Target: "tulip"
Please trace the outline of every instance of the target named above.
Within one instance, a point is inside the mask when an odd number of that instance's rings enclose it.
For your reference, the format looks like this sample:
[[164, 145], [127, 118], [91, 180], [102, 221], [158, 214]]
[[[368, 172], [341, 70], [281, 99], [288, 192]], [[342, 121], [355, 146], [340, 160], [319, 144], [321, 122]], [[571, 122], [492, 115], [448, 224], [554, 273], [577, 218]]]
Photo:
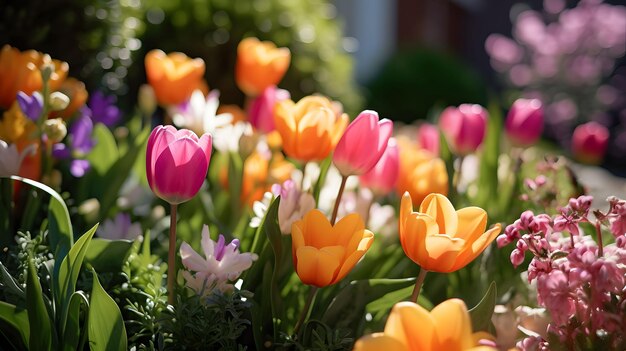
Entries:
[[167, 54], [160, 50], [152, 50], [146, 55], [145, 60], [146, 71], [148, 82], [153, 88], [157, 101], [162, 105], [167, 105], [180, 104], [189, 98], [194, 90], [199, 89], [203, 83], [202, 79], [205, 72], [205, 65], [203, 60], [199, 58], [192, 59], [182, 53], [178, 52]]
[[435, 156], [438, 156], [440, 153], [440, 136], [439, 131], [437, 127], [429, 123], [424, 123], [419, 127], [418, 132], [418, 142], [421, 148], [430, 152]]
[[592, 164], [600, 164], [602, 161], [607, 150], [609, 138], [609, 132], [607, 128], [596, 122], [588, 122], [577, 127], [574, 131], [572, 141], [572, 151], [575, 157], [582, 162]]
[[248, 96], [256, 96], [270, 86], [275, 85], [281, 80], [289, 67], [291, 56], [288, 48], [277, 48], [274, 43], [267, 41], [260, 42], [257, 38], [250, 37], [242, 40], [238, 45], [235, 75], [236, 82], [239, 88]]
[[294, 266], [298, 275], [303, 283], [317, 287], [323, 287], [337, 283], [347, 275], [366, 252], [372, 244], [374, 237], [373, 233], [365, 229], [364, 222], [358, 214], [351, 214], [343, 218], [333, 226], [320, 210], [312, 209], [302, 219], [295, 222], [292, 226], [292, 251]]
[[453, 152], [458, 155], [463, 156], [476, 151], [483, 141], [485, 135], [488, 113], [482, 106], [474, 104], [461, 104], [458, 108], [450, 107], [446, 108], [442, 113], [439, 125], [447, 140]]
[[440, 193], [444, 195], [448, 193], [448, 176], [445, 164], [440, 158], [434, 156], [428, 151], [419, 148], [413, 143], [403, 138], [399, 138], [398, 143], [400, 159], [398, 178], [396, 188], [397, 194], [401, 195], [408, 191], [412, 197], [414, 206], [418, 206], [427, 195], [431, 193]]
[[513, 104], [507, 116], [505, 127], [506, 132], [513, 145], [521, 147], [526, 147], [535, 143], [541, 135], [543, 128], [543, 107], [541, 101], [536, 99], [518, 99]]
[[178, 130], [171, 126], [157, 126], [152, 132], [148, 140], [146, 163], [147, 178], [151, 188], [156, 195], [171, 204], [178, 204], [189, 200], [198, 192], [206, 176], [211, 155], [212, 139], [210, 134], [205, 134], [199, 139], [192, 131], [184, 129]]
[[454, 272], [464, 267], [478, 256], [494, 240], [501, 230], [501, 224], [497, 224], [485, 232], [487, 221], [487, 214], [483, 209], [476, 207], [468, 207], [456, 211], [448, 199], [443, 195], [434, 193], [427, 196], [421, 204], [418, 212], [413, 212], [413, 206], [410, 194], [406, 192], [402, 197], [399, 217], [399, 231], [401, 244], [406, 255], [424, 270], [446, 273]]
[[386, 194], [393, 190], [397, 182], [399, 171], [399, 150], [396, 140], [392, 136], [389, 140], [386, 148], [378, 163], [369, 171], [359, 177], [360, 183], [362, 186], [366, 187], [379, 196]]
[[361, 175], [373, 168], [380, 159], [386, 148], [389, 139], [393, 131], [393, 124], [390, 120], [386, 119], [379, 120], [378, 114], [374, 111], [367, 110], [360, 113], [354, 121], [349, 125], [336, 146], [333, 157], [333, 162], [339, 171], [343, 176], [356, 175]]
[[327, 157], [336, 146], [348, 123], [348, 116], [344, 114], [338, 115], [334, 113], [331, 101], [325, 97], [315, 96], [308, 96], [295, 103], [291, 100], [285, 100], [278, 103], [275, 108], [275, 120], [276, 128], [282, 138], [284, 151], [289, 156], [304, 162], [313, 161], [319, 161]]
[[268, 133], [275, 130], [274, 115], [274, 108], [277, 103], [284, 100], [290, 99], [290, 94], [287, 90], [279, 89], [273, 85], [266, 88], [263, 93], [253, 100], [250, 106], [249, 115], [249, 121], [252, 125], [254, 127], [264, 133]]
[[22, 91], [29, 96], [36, 91], [42, 90], [43, 86], [42, 75], [40, 69], [46, 65], [50, 67], [48, 86], [50, 91], [57, 90], [66, 77], [70, 66], [65, 62], [54, 60], [48, 55], [34, 50], [30, 50], [22, 52], [6, 44], [0, 52], [0, 108], [8, 109], [16, 99], [18, 91]]
[[401, 302], [394, 305], [385, 325], [384, 332], [364, 336], [357, 341], [354, 348], [355, 351], [393, 350], [416, 351], [463, 351], [467, 350], [480, 351], [496, 350], [497, 349], [486, 344], [492, 344], [493, 337], [487, 333], [483, 332], [472, 333], [472, 325], [469, 313], [464, 302], [459, 299], [450, 299], [441, 303], [429, 312], [418, 304], [410, 302]]

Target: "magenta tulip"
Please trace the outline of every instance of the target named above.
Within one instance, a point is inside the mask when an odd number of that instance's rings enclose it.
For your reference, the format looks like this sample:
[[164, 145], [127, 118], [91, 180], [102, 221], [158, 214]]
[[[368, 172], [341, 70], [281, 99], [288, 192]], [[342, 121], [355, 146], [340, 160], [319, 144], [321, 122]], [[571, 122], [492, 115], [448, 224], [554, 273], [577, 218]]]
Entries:
[[543, 130], [543, 117], [544, 113], [541, 101], [537, 99], [517, 99], [513, 104], [507, 116], [505, 127], [506, 134], [514, 146], [525, 147], [532, 145], [539, 139]]
[[572, 142], [572, 151], [574, 155], [579, 161], [591, 164], [597, 164], [601, 163], [607, 150], [609, 138], [609, 132], [606, 127], [596, 122], [589, 122], [578, 126], [574, 131]]
[[349, 125], [336, 146], [333, 157], [333, 162], [341, 174], [345, 177], [352, 175], [361, 175], [373, 168], [384, 153], [393, 130], [393, 125], [392, 121], [385, 119], [379, 120], [378, 114], [374, 111], [367, 110], [360, 113], [354, 121]]
[[438, 156], [440, 148], [440, 138], [439, 129], [435, 126], [429, 123], [423, 123], [418, 130], [418, 142], [420, 147], [432, 153], [433, 155]]
[[271, 132], [275, 130], [274, 115], [274, 108], [277, 103], [284, 100], [290, 99], [290, 93], [286, 90], [280, 89], [273, 85], [266, 88], [263, 93], [254, 99], [251, 103], [249, 113], [249, 122], [257, 129], [265, 133]]
[[368, 188], [377, 195], [383, 195], [392, 191], [395, 187], [399, 173], [399, 149], [396, 141], [393, 137], [388, 140], [387, 147], [377, 164], [369, 171], [359, 177], [361, 185]]
[[476, 151], [483, 141], [485, 136], [488, 113], [482, 106], [474, 104], [461, 104], [458, 108], [452, 107], [448, 107], [442, 112], [439, 124], [440, 128], [445, 136], [452, 151], [458, 155], [463, 156]]
[[192, 131], [185, 129], [177, 130], [172, 126], [163, 126], [159, 125], [153, 130], [148, 140], [146, 159], [147, 178], [152, 191], [159, 197], [173, 205], [188, 201], [198, 192], [206, 176], [211, 155], [212, 145], [212, 138], [210, 134], [205, 134], [199, 139]]

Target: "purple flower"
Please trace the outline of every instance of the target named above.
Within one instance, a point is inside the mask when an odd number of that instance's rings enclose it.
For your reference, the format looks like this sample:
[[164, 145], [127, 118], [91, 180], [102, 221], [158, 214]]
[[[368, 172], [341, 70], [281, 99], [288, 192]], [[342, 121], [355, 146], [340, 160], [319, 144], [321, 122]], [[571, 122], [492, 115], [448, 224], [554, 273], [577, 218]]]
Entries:
[[99, 91], [97, 91], [91, 95], [88, 105], [91, 110], [93, 122], [102, 123], [108, 127], [111, 127], [117, 123], [121, 116], [119, 108], [115, 106], [116, 98], [114, 95], [108, 96]]
[[52, 152], [53, 156], [58, 159], [69, 159], [73, 157], [79, 157], [70, 161], [70, 173], [76, 177], [82, 177], [90, 169], [90, 165], [89, 161], [81, 158], [90, 152], [94, 146], [95, 142], [92, 136], [93, 128], [93, 123], [91, 119], [91, 111], [85, 107], [81, 110], [81, 116], [71, 125], [69, 132], [69, 145], [58, 143], [53, 145]]
[[29, 119], [33, 121], [37, 121], [40, 117], [43, 109], [43, 99], [42, 95], [38, 92], [34, 92], [33, 95], [29, 96], [20, 90], [17, 95], [17, 101], [21, 110]]

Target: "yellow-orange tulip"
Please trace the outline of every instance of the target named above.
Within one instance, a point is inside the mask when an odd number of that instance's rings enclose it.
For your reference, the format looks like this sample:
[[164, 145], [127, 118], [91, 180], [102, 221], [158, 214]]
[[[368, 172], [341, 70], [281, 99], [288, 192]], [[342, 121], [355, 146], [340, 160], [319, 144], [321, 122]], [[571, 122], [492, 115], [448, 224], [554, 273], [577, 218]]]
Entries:
[[501, 224], [497, 224], [485, 232], [487, 221], [487, 213], [479, 207], [467, 207], [456, 211], [448, 199], [443, 195], [434, 193], [427, 196], [421, 204], [418, 212], [414, 212], [410, 194], [406, 192], [402, 197], [399, 218], [399, 231], [401, 244], [406, 255], [425, 270], [446, 273], [453, 272], [464, 267], [482, 253], [501, 231]]
[[411, 195], [414, 205], [418, 206], [427, 195], [431, 193], [440, 193], [446, 195], [448, 191], [448, 176], [444, 162], [427, 150], [419, 148], [416, 144], [403, 137], [397, 138], [400, 156], [400, 162], [398, 179], [396, 185], [397, 194], [401, 195], [408, 191]]
[[24, 115], [17, 102], [15, 101], [11, 106], [11, 108], [5, 111], [2, 118], [0, 121], [0, 138], [8, 143], [12, 143], [22, 138], [30, 138], [30, 134], [34, 132], [36, 128], [35, 124]]
[[204, 84], [203, 80], [203, 76], [205, 72], [205, 63], [201, 58], [192, 59], [183, 53], [175, 52], [166, 55], [162, 50], [152, 50], [145, 56], [145, 63], [148, 82], [153, 88], [158, 102], [162, 105], [169, 105], [182, 103], [188, 99], [194, 90], [199, 88]]
[[295, 103], [291, 100], [283, 100], [276, 105], [274, 113], [276, 128], [282, 138], [283, 148], [287, 156], [303, 161], [318, 161], [327, 157], [332, 151], [341, 137], [348, 123], [349, 117], [343, 113], [339, 115], [335, 114], [331, 101], [325, 97], [317, 96], [308, 96]]
[[[495, 351], [496, 348], [484, 345], [493, 342], [493, 336], [484, 332], [472, 333], [471, 320], [465, 303], [459, 299], [450, 299], [441, 303], [429, 312], [418, 304], [411, 302], [401, 302], [394, 305], [386, 323], [384, 332], [364, 336], [357, 341], [354, 348], [355, 351], [376, 351], [380, 350], [413, 351]], [[481, 345], [480, 340], [489, 341]]]
[[291, 56], [288, 48], [277, 48], [274, 43], [267, 41], [262, 42], [253, 37], [243, 39], [239, 44], [237, 51], [237, 59], [235, 76], [237, 84], [244, 93], [249, 96], [256, 96], [272, 85], [276, 85], [283, 77], [289, 66]]
[[69, 65], [65, 62], [51, 59], [49, 55], [34, 50], [22, 51], [5, 44], [0, 52], [0, 107], [8, 109], [16, 99], [18, 91], [23, 91], [29, 96], [35, 91], [41, 90], [43, 84], [40, 70], [44, 64], [53, 65], [54, 69], [49, 80], [49, 85], [50, 91], [57, 90], [60, 85], [65, 79], [69, 69]]
[[323, 287], [337, 283], [347, 275], [371, 246], [374, 236], [372, 232], [365, 229], [363, 219], [356, 213], [346, 216], [333, 226], [321, 211], [315, 209], [308, 212], [302, 219], [295, 222], [292, 226], [292, 250], [294, 266], [298, 275], [303, 283], [319, 287]]

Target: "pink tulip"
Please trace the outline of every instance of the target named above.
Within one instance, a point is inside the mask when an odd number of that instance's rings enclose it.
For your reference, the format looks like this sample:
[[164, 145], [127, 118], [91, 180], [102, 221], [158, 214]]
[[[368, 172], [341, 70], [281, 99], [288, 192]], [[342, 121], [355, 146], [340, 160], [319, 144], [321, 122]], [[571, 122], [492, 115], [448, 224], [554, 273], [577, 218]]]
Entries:
[[440, 138], [439, 129], [435, 126], [429, 123], [423, 123], [418, 130], [418, 142], [421, 148], [431, 152], [433, 155], [438, 156], [440, 148]]
[[251, 103], [249, 113], [249, 122], [257, 129], [265, 133], [271, 132], [275, 130], [274, 117], [274, 108], [277, 103], [284, 100], [290, 99], [290, 93], [286, 90], [280, 89], [273, 85], [265, 89], [262, 94], [255, 98]]
[[388, 141], [393, 131], [393, 124], [390, 120], [386, 119], [379, 120], [378, 112], [367, 110], [360, 113], [354, 121], [349, 125], [339, 141], [334, 152], [333, 158], [333, 162], [341, 174], [345, 177], [352, 175], [361, 175], [373, 168], [382, 156], [387, 146]]
[[541, 101], [537, 99], [517, 99], [513, 104], [507, 116], [505, 127], [506, 132], [513, 145], [522, 147], [526, 147], [535, 143], [541, 135], [543, 128], [543, 117], [544, 113]]
[[474, 104], [461, 104], [458, 108], [448, 107], [442, 112], [439, 124], [440, 128], [446, 137], [449, 145], [453, 152], [459, 155], [466, 155], [477, 150], [482, 143], [485, 135], [488, 113], [482, 106]]
[[578, 126], [574, 131], [572, 142], [572, 152], [577, 159], [583, 162], [591, 164], [600, 164], [607, 150], [609, 138], [609, 132], [606, 127], [596, 122], [589, 122]]
[[377, 164], [368, 172], [359, 177], [361, 185], [368, 188], [378, 195], [386, 194], [392, 191], [395, 187], [399, 172], [399, 149], [396, 141], [393, 137], [388, 140], [387, 147]]
[[159, 125], [153, 130], [148, 140], [146, 159], [146, 168], [148, 181], [151, 188], [156, 195], [171, 204], [178, 204], [189, 200], [198, 192], [206, 176], [212, 149], [212, 138], [210, 134], [205, 134], [199, 139], [192, 131], [185, 129], [177, 130], [172, 126], [163, 126]]

